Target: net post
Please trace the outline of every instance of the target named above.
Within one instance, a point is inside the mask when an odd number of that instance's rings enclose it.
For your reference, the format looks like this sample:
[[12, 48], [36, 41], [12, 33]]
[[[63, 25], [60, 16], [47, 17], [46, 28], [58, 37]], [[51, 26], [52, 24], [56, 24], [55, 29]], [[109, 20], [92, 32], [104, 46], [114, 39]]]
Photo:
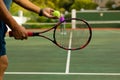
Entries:
[[[74, 9], [72, 9], [71, 13], [72, 11], [72, 18], [76, 18], [76, 10]], [[72, 21], [72, 28], [75, 29], [76, 27], [76, 20], [72, 20], [71, 23]]]

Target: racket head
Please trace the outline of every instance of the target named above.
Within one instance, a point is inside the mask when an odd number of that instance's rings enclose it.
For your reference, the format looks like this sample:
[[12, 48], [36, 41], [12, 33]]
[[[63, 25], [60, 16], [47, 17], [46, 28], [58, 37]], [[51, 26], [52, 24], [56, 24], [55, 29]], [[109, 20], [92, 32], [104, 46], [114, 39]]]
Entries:
[[59, 23], [54, 31], [54, 36], [53, 34], [54, 42], [55, 44], [61, 48], [67, 50], [79, 50], [84, 48], [88, 45], [91, 40], [92, 36], [92, 30], [89, 24], [84, 20], [77, 18], [69, 18], [71, 19], [66, 19], [63, 21]]

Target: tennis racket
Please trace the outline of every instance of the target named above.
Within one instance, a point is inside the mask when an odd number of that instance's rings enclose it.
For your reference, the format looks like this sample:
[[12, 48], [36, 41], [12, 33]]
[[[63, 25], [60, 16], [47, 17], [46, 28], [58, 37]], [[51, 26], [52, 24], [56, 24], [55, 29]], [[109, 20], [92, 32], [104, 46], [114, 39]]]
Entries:
[[[68, 19], [63, 20], [65, 21], [59, 22], [52, 27], [46, 30], [38, 32], [28, 32], [28, 36], [30, 37], [37, 36], [42, 37], [49, 40], [59, 47], [66, 50], [79, 50], [84, 48], [90, 43], [92, 36], [92, 30], [89, 24], [84, 20], [77, 18], [72, 18]], [[9, 36], [11, 37], [13, 36], [11, 31], [10, 33], [9, 31]], [[45, 33], [47, 34], [48, 31], [48, 35], [44, 35], [46, 34]]]

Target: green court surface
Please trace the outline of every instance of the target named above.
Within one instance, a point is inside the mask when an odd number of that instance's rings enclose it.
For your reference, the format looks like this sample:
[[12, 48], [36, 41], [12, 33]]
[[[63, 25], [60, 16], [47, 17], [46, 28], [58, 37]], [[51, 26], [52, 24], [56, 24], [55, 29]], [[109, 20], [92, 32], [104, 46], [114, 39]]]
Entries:
[[55, 45], [51, 42], [43, 38], [36, 37], [30, 38], [28, 38], [28, 40], [21, 41], [15, 40], [12, 38], [6, 37], [7, 47], [7, 54], [9, 58], [9, 66], [5, 74], [5, 80], [119, 80], [120, 78], [120, 29], [112, 29], [108, 30], [96, 29], [98, 30], [93, 30], [93, 34], [92, 39], [89, 45], [85, 48], [81, 50], [75, 51], [71, 51], [71, 54], [67, 53], [69, 52], [62, 49], [61, 49]]

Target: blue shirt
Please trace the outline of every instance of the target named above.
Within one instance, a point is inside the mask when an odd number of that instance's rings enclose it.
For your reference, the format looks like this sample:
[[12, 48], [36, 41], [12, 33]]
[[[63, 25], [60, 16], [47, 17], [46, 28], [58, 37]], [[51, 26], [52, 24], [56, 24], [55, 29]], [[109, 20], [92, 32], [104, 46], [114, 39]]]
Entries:
[[[3, 0], [8, 10], [10, 9], [10, 6], [12, 2], [12, 0]], [[0, 27], [2, 27], [5, 28], [6, 26], [4, 22], [0, 20]], [[0, 28], [1, 29], [1, 28]]]
[[[12, 0], [3, 0], [8, 10], [9, 10], [10, 6], [12, 2]], [[2, 21], [0, 21], [0, 26], [3, 26], [4, 22]]]
[[8, 9], [9, 9], [12, 2], [12, 0], [3, 0], [7, 8]]

